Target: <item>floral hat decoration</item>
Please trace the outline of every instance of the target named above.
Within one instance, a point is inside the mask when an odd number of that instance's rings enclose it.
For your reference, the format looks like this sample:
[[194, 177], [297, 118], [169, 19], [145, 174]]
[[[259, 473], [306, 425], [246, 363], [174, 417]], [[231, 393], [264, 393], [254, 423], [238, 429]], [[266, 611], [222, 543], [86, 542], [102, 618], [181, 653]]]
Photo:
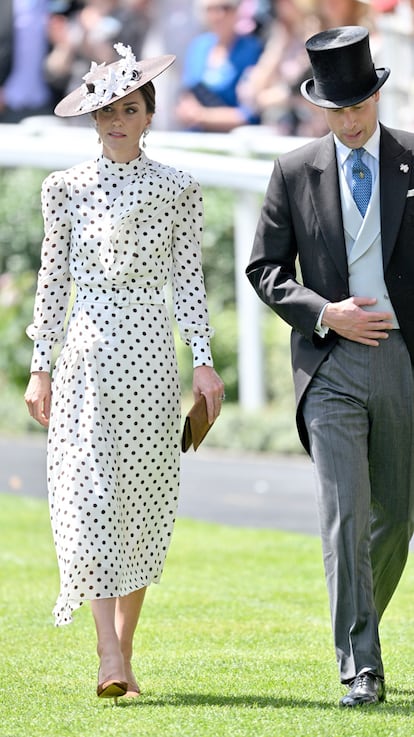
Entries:
[[118, 43], [113, 46], [122, 59], [110, 64], [92, 62], [89, 72], [83, 77], [84, 83], [66, 96], [57, 105], [54, 111], [57, 116], [62, 117], [77, 116], [93, 112], [131, 93], [165, 71], [175, 60], [175, 55], [164, 55], [138, 61], [134, 55], [130, 46], [126, 47], [122, 43]]

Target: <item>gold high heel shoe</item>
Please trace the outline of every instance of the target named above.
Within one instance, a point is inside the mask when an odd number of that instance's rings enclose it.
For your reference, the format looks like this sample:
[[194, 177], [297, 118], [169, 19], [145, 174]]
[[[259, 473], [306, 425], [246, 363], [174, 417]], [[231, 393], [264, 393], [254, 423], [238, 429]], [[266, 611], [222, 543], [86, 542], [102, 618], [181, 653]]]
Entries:
[[126, 695], [128, 689], [128, 685], [126, 682], [114, 679], [112, 679], [98, 684], [97, 689], [97, 694], [98, 698], [113, 698], [116, 706], [118, 702], [118, 697]]

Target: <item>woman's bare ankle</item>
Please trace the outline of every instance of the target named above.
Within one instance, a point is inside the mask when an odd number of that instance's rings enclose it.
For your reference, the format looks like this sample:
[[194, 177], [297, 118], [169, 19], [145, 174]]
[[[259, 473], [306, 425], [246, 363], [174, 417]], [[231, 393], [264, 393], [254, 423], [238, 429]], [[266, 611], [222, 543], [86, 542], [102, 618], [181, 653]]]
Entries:
[[103, 645], [98, 645], [97, 650], [100, 661], [99, 670], [99, 681], [104, 682], [110, 680], [117, 680], [126, 681], [126, 672], [124, 659], [118, 645], [110, 647], [107, 643]]

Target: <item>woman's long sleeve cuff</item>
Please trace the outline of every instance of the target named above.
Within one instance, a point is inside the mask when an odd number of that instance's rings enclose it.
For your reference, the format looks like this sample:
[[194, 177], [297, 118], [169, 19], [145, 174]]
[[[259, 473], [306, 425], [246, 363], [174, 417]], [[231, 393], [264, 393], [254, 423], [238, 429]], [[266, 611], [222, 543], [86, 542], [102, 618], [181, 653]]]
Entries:
[[208, 336], [201, 336], [197, 335], [192, 337], [191, 341], [191, 345], [193, 356], [193, 368], [203, 365], [213, 366], [213, 362], [210, 345], [210, 340]]
[[52, 359], [53, 343], [45, 340], [36, 340], [34, 343], [30, 372], [41, 371], [50, 372]]

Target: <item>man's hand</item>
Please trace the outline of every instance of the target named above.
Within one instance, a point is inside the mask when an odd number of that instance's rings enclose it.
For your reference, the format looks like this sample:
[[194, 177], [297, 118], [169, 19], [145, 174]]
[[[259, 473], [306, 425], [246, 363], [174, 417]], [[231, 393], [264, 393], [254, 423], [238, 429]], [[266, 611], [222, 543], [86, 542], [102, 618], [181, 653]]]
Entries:
[[378, 301], [374, 298], [356, 297], [351, 297], [342, 301], [328, 304], [325, 309], [322, 319], [322, 325], [328, 327], [341, 336], [349, 340], [371, 346], [378, 346], [380, 340], [387, 339], [389, 330], [393, 327], [391, 314], [387, 312], [380, 312], [364, 310], [363, 306], [372, 306]]

